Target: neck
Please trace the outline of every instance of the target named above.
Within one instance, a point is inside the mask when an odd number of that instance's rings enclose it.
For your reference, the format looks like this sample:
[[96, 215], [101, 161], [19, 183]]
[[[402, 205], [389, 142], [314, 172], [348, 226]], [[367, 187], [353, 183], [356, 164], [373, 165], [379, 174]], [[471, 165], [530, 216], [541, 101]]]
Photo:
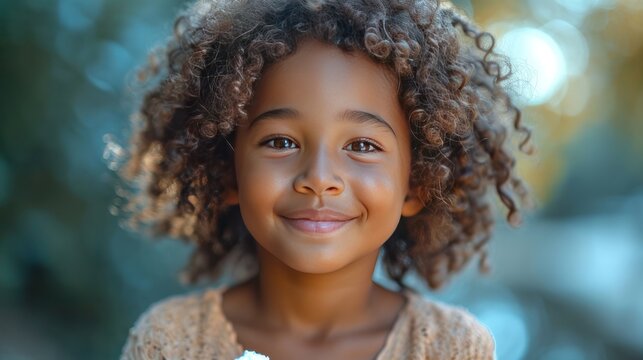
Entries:
[[259, 246], [258, 255], [260, 271], [255, 283], [257, 307], [271, 328], [303, 334], [328, 337], [332, 333], [340, 332], [348, 329], [350, 325], [359, 323], [368, 317], [368, 310], [372, 308], [376, 289], [376, 285], [371, 281], [377, 258], [377, 253], [371, 254], [339, 270], [330, 273], [314, 274], [298, 272], [280, 261]]

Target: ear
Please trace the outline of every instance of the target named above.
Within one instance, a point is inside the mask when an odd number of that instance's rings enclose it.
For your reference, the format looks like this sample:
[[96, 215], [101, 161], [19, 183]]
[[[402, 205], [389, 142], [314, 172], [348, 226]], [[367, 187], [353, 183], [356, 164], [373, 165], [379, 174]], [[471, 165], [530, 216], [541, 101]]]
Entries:
[[405, 198], [402, 209], [402, 216], [406, 217], [410, 217], [415, 215], [419, 213], [422, 209], [424, 205], [420, 199], [415, 195], [409, 192]]

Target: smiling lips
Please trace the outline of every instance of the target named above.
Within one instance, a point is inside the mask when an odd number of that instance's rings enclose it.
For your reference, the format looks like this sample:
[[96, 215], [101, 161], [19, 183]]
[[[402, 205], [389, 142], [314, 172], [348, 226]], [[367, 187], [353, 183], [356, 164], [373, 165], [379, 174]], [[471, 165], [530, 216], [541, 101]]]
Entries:
[[318, 210], [306, 209], [307, 210], [296, 211], [280, 216], [291, 226], [300, 231], [308, 233], [329, 233], [339, 229], [351, 221], [357, 217], [355, 217], [346, 215], [342, 213], [327, 209]]

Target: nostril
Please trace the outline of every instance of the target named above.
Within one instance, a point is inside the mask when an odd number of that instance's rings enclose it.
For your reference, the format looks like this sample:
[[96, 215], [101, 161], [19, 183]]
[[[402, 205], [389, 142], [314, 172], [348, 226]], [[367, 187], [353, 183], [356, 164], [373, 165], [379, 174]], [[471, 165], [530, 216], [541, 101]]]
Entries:
[[293, 185], [294, 190], [300, 193], [320, 195], [326, 194], [328, 195], [342, 193], [344, 186], [343, 180], [337, 176], [322, 177], [318, 176], [303, 175], [296, 178]]

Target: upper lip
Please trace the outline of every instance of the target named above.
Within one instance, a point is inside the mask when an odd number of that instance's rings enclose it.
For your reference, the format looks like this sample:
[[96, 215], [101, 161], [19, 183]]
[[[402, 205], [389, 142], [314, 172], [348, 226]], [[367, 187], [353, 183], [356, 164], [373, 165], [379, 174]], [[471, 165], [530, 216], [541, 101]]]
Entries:
[[291, 219], [305, 220], [318, 221], [347, 221], [355, 218], [355, 216], [351, 216], [331, 209], [303, 209], [289, 212], [281, 216]]

